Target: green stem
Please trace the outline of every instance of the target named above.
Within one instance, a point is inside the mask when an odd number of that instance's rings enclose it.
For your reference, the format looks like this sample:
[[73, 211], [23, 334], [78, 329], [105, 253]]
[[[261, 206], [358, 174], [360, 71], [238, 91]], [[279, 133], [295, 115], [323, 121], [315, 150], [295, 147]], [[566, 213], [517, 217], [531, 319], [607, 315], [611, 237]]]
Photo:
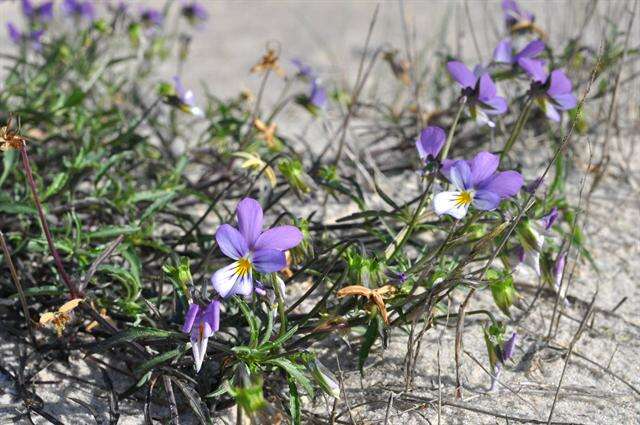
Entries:
[[453, 123], [451, 127], [444, 147], [442, 151], [441, 150], [440, 160], [443, 161], [447, 158], [453, 139], [454, 134], [463, 110], [467, 102], [466, 96], [463, 96], [460, 100], [460, 105], [457, 112]]
[[282, 285], [277, 284], [279, 283], [275, 281], [273, 285], [277, 300], [277, 307], [280, 321], [279, 336], [281, 336], [285, 334], [287, 330], [287, 319], [285, 305], [284, 294], [282, 294], [280, 290]]
[[519, 136], [526, 121], [529, 115], [534, 98], [533, 96], [529, 96], [516, 122], [515, 128], [513, 132], [512, 132], [503, 149], [500, 156], [501, 163], [506, 156]]

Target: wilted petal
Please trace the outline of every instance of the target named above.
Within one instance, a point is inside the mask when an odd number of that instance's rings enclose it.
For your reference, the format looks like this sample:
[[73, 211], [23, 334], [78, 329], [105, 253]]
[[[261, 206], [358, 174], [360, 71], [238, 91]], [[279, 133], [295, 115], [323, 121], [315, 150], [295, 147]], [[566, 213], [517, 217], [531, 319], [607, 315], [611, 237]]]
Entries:
[[274, 249], [259, 249], [253, 253], [253, 263], [256, 269], [262, 273], [270, 273], [279, 271], [286, 267], [286, 258], [284, 252]]
[[544, 50], [545, 46], [544, 42], [540, 40], [534, 40], [528, 44], [517, 54], [515, 59], [524, 58], [532, 58], [538, 55]]
[[478, 189], [490, 191], [495, 193], [502, 198], [510, 197], [516, 195], [524, 183], [522, 175], [515, 171], [506, 171], [502, 172], [499, 172], [482, 182]]
[[421, 131], [419, 139], [416, 143], [416, 145], [420, 158], [426, 160], [430, 154], [433, 158], [437, 157], [445, 142], [446, 135], [442, 128], [435, 126], [429, 126]]
[[189, 308], [185, 316], [185, 320], [184, 324], [182, 328], [182, 332], [187, 333], [191, 332], [193, 326], [200, 309], [199, 305], [195, 303], [190, 303]]
[[500, 202], [500, 196], [496, 193], [485, 190], [480, 190], [475, 193], [473, 200], [474, 207], [480, 210], [489, 211], [493, 210], [497, 208]]
[[552, 97], [559, 95], [571, 93], [572, 88], [572, 84], [570, 80], [562, 70], [555, 70], [551, 72], [549, 89], [547, 90], [547, 94]]
[[474, 187], [481, 184], [495, 173], [499, 164], [499, 156], [488, 152], [484, 151], [479, 153], [470, 161], [471, 177], [471, 183]]
[[508, 64], [512, 63], [513, 58], [512, 57], [512, 47], [510, 39], [502, 39], [498, 44], [494, 51], [493, 56], [494, 61], [500, 63], [508, 63]]
[[301, 232], [297, 227], [289, 225], [284, 225], [282, 226], [278, 226], [270, 229], [261, 234], [254, 245], [254, 250], [270, 249], [282, 251], [288, 250], [298, 245], [302, 240], [303, 236]]
[[481, 75], [478, 81], [478, 99], [483, 102], [488, 101], [492, 99], [496, 96], [497, 92], [496, 87], [488, 73], [484, 73], [486, 74]]
[[517, 63], [533, 80], [542, 83], [546, 81], [547, 77], [547, 73], [544, 67], [544, 63], [539, 60], [523, 57], [518, 59]]
[[461, 192], [459, 191], [444, 191], [446, 192], [441, 192], [435, 195], [434, 200], [434, 209], [437, 215], [447, 214], [452, 216], [457, 219], [463, 218], [467, 212], [469, 204], [460, 202]]
[[472, 187], [472, 177], [471, 170], [469, 165], [466, 161], [462, 160], [457, 160], [453, 165], [450, 170], [450, 180], [453, 184], [458, 190], [464, 190], [468, 189]]
[[552, 97], [558, 108], [562, 110], [569, 110], [575, 108], [577, 104], [577, 98], [573, 94], [569, 93], [568, 94], [556, 95]]
[[229, 257], [236, 260], [244, 256], [247, 252], [249, 250], [247, 242], [242, 234], [238, 230], [227, 224], [223, 224], [217, 229], [215, 237], [218, 244], [222, 252]]
[[251, 248], [259, 236], [262, 229], [263, 219], [263, 212], [259, 203], [254, 198], [245, 198], [238, 204], [236, 213], [240, 232], [244, 237], [250, 248]]
[[473, 88], [476, 83], [476, 78], [474, 74], [468, 69], [468, 67], [461, 62], [457, 61], [451, 61], [447, 63], [447, 69], [450, 74], [462, 87], [466, 88], [470, 87]]

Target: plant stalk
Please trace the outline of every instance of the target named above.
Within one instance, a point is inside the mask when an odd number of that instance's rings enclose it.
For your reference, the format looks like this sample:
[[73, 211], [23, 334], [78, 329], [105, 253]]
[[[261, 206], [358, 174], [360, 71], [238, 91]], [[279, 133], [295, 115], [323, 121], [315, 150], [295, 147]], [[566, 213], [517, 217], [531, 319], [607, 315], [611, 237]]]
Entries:
[[516, 122], [515, 129], [511, 134], [504, 147], [500, 155], [500, 161], [502, 162], [512, 147], [516, 140], [519, 136], [525, 123], [527, 120], [533, 103], [534, 97], [530, 95], [527, 100], [524, 107], [521, 112]]
[[453, 137], [463, 110], [467, 102], [467, 97], [463, 96], [460, 100], [460, 105], [458, 109], [453, 123], [451, 127], [444, 147], [441, 152], [440, 157], [440, 161], [443, 162], [447, 158], [451, 145], [452, 145]]

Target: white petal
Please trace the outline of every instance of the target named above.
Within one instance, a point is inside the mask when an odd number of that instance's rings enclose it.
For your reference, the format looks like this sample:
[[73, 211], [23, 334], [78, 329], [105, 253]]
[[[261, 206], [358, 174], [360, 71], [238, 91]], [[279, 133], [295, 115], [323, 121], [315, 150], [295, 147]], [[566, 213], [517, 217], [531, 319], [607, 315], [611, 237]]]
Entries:
[[194, 361], [196, 372], [199, 372], [202, 366], [206, 354], [209, 336], [209, 333], [205, 333], [195, 338], [191, 337], [191, 342]]
[[468, 208], [468, 204], [461, 204], [457, 201], [461, 193], [460, 191], [444, 191], [446, 192], [441, 192], [434, 196], [434, 211], [439, 215], [448, 214], [459, 220], [466, 215]]
[[204, 117], [204, 112], [199, 107], [195, 106], [194, 106], [190, 108], [190, 113], [195, 116], [200, 118]]
[[238, 294], [244, 296], [246, 299], [252, 295], [254, 288], [252, 275], [250, 271], [249, 274], [243, 277], [238, 278], [236, 282], [231, 290], [228, 295], [230, 296]]
[[222, 297], [225, 298], [229, 295], [238, 280], [238, 276], [236, 273], [239, 261], [237, 261], [215, 272], [211, 279], [211, 282], [215, 291]]
[[476, 113], [475, 118], [476, 122], [480, 125], [486, 125], [490, 127], [490, 128], [494, 128], [495, 127], [495, 123], [490, 120], [488, 116], [485, 112], [478, 108], [476, 108]]

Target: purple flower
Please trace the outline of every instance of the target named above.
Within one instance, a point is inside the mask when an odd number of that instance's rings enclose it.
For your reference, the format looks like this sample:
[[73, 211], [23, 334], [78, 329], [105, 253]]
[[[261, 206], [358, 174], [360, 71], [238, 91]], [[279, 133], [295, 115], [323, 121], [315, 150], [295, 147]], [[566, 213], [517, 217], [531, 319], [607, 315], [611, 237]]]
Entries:
[[427, 162], [436, 158], [444, 145], [446, 136], [444, 131], [442, 128], [435, 126], [429, 126], [421, 131], [419, 139], [416, 142], [416, 146], [420, 158], [423, 162]]
[[443, 174], [453, 185], [456, 190], [440, 192], [434, 198], [434, 208], [437, 215], [448, 214], [459, 220], [466, 215], [469, 205], [473, 204], [479, 210], [489, 211], [497, 208], [501, 200], [516, 195], [523, 184], [523, 179], [519, 172], [513, 171], [496, 172], [499, 164], [499, 156], [486, 152], [479, 152], [472, 161], [458, 160], [445, 160], [441, 170]]
[[19, 45], [24, 42], [28, 43], [33, 49], [37, 51], [41, 50], [42, 45], [41, 42], [42, 35], [45, 33], [43, 29], [32, 31], [26, 35], [16, 27], [13, 23], [9, 22], [7, 25], [8, 34], [12, 42]]
[[509, 359], [513, 357], [518, 337], [517, 333], [514, 332], [510, 338], [505, 342], [501, 351], [501, 359], [502, 363], [506, 363]]
[[208, 20], [208, 12], [200, 3], [193, 1], [188, 3], [184, 3], [181, 9], [181, 13], [193, 26], [198, 26]]
[[507, 38], [500, 41], [493, 54], [494, 61], [498, 63], [504, 63], [512, 65], [520, 65], [520, 60], [526, 58], [540, 62], [544, 66], [544, 62], [538, 59], [533, 59], [536, 57], [544, 50], [545, 44], [540, 40], [535, 40], [529, 43], [520, 51], [514, 54], [511, 40]]
[[222, 252], [235, 261], [231, 264], [215, 272], [211, 279], [213, 287], [217, 293], [224, 298], [239, 294], [249, 298], [254, 289], [253, 273], [254, 269], [261, 273], [271, 273], [279, 271], [286, 267], [285, 251], [297, 246], [302, 241], [302, 233], [296, 227], [287, 225], [275, 227], [262, 233], [263, 213], [261, 206], [255, 199], [245, 198], [238, 204], [236, 212], [238, 224], [238, 229], [226, 224], [221, 225], [216, 232], [216, 240]]
[[496, 124], [489, 120], [487, 115], [496, 115], [505, 113], [507, 109], [507, 101], [502, 97], [498, 96], [496, 87], [488, 73], [480, 68], [476, 68], [475, 73], [470, 71], [467, 66], [460, 62], [456, 61], [447, 62], [447, 68], [450, 74], [462, 87], [462, 96], [466, 97], [471, 115], [479, 124], [486, 124], [492, 127]]
[[155, 9], [151, 8], [146, 8], [142, 10], [140, 15], [140, 19], [143, 25], [148, 28], [157, 27], [161, 27], [163, 23], [164, 19], [163, 14], [159, 11]]
[[185, 321], [181, 332], [192, 334], [190, 338], [192, 347], [196, 372], [200, 371], [207, 350], [208, 340], [213, 334], [219, 330], [220, 314], [220, 301], [214, 300], [204, 309], [196, 303], [191, 303], [185, 317]]
[[317, 76], [313, 70], [310, 66], [304, 63], [303, 63], [300, 59], [296, 58], [290, 61], [296, 67], [298, 71], [298, 75], [302, 77], [312, 79], [312, 80], [317, 78]]
[[53, 1], [48, 1], [41, 4], [37, 6], [34, 5], [31, 0], [22, 0], [21, 4], [23, 13], [25, 17], [26, 17], [31, 21], [50, 22], [53, 18]]
[[183, 111], [199, 117], [204, 117], [204, 112], [200, 108], [196, 106], [195, 101], [195, 96], [191, 90], [185, 90], [185, 89], [178, 75], [173, 77], [174, 84], [174, 88], [178, 102], [177, 107]]
[[527, 11], [522, 10], [516, 2], [515, 0], [503, 0], [502, 4], [502, 8], [504, 12], [505, 22], [507, 27], [510, 28], [517, 24], [522, 24], [533, 23], [536, 17], [531, 13]]
[[541, 218], [541, 223], [545, 230], [549, 230], [553, 225], [557, 219], [558, 217], [558, 212], [557, 207], [553, 207], [551, 211], [546, 215]]
[[518, 63], [533, 80], [531, 91], [548, 118], [554, 121], [560, 121], [560, 116], [558, 109], [562, 111], [569, 110], [575, 108], [577, 104], [577, 99], [572, 92], [572, 85], [571, 81], [562, 70], [554, 70], [549, 75], [544, 68], [544, 64], [540, 61], [528, 58], [521, 58]]
[[88, 0], [84, 1], [74, 0], [64, 0], [62, 5], [63, 9], [67, 15], [76, 18], [86, 19], [90, 21], [93, 21], [95, 17], [95, 11], [94, 6], [92, 1]]
[[312, 81], [311, 92], [309, 96], [309, 103], [313, 106], [317, 108], [322, 109], [326, 107], [327, 101], [327, 96], [325, 88], [321, 85], [320, 80], [317, 78]]

